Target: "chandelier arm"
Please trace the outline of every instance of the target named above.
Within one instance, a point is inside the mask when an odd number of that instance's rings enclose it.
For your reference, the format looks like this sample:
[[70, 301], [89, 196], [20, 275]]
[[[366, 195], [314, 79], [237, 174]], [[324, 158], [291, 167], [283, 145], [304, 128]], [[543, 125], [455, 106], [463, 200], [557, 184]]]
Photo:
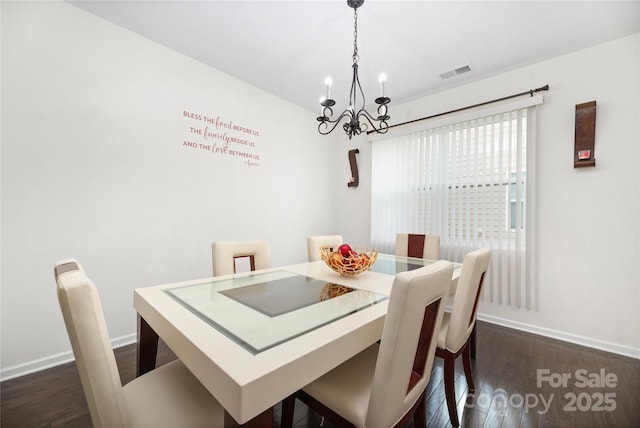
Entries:
[[361, 109], [358, 114], [358, 116], [363, 118], [367, 121], [363, 121], [365, 128], [362, 129], [367, 130], [367, 123], [371, 126], [372, 130], [378, 133], [386, 133], [389, 127], [388, 123], [384, 120], [379, 120], [379, 125], [377, 128], [374, 123], [378, 121], [378, 119], [373, 117], [367, 110]]
[[[326, 116], [319, 118], [322, 118], [318, 126], [318, 130], [322, 135], [326, 135], [332, 132], [337, 126], [345, 117], [350, 118], [354, 115], [350, 110], [346, 109], [337, 118], [333, 120]], [[334, 124], [330, 127], [328, 124]], [[331, 128], [327, 131], [326, 130], [327, 128]], [[352, 120], [349, 119], [348, 123]], [[324, 129], [327, 132], [323, 132]]]
[[[366, 99], [361, 85], [359, 80], [359, 76], [357, 72], [357, 64], [355, 64], [354, 75], [354, 80], [356, 83], [359, 91], [362, 98], [362, 106], [360, 110], [364, 110], [366, 105]], [[355, 108], [355, 90], [353, 87], [352, 89], [354, 92], [354, 110]]]
[[378, 115], [378, 117], [385, 121], [389, 118], [387, 114], [388, 110], [387, 104], [380, 104], [377, 109], [379, 117]]
[[352, 67], [353, 71], [352, 80], [349, 99], [350, 103], [349, 104], [355, 114], [355, 112], [357, 107], [356, 103], [357, 101], [357, 97], [356, 86], [359, 86], [358, 69], [358, 64], [354, 63]]
[[[329, 106], [323, 106], [323, 110], [322, 112], [323, 116], [322, 116], [318, 119], [322, 119], [324, 122], [324, 118], [328, 118], [332, 116], [333, 116], [333, 109]], [[327, 113], [328, 111], [328, 115]]]
[[[322, 135], [327, 135], [333, 131], [339, 123], [335, 122], [330, 122], [326, 121], [324, 122], [320, 122], [318, 126], [318, 132]], [[328, 123], [333, 123], [333, 126], [329, 127], [330, 126], [326, 124]]]

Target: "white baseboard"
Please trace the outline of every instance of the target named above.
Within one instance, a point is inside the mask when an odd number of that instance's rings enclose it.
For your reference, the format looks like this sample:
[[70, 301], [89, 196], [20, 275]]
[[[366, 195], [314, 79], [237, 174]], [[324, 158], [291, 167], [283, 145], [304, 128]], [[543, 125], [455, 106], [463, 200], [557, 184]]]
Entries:
[[[47, 357], [35, 360], [25, 363], [5, 368], [0, 370], [0, 381], [4, 381], [36, 372], [63, 364], [73, 361], [75, 360], [72, 350]], [[137, 336], [134, 332], [133, 334], [123, 336], [111, 340], [111, 344], [113, 348], [117, 348], [134, 343], [136, 342]]]
[[546, 328], [519, 322], [503, 318], [479, 314], [476, 316], [479, 320], [498, 325], [543, 336], [604, 351], [613, 353], [637, 359], [640, 359], [640, 348], [635, 348], [604, 341]]
[[[518, 322], [503, 318], [480, 314], [478, 314], [478, 319], [482, 321], [559, 340], [609, 352], [637, 359], [640, 359], [640, 349], [603, 341], [524, 323]], [[68, 351], [29, 362], [5, 368], [0, 371], [0, 381], [4, 381], [25, 375], [73, 361], [74, 357], [72, 352]], [[123, 336], [111, 340], [112, 348], [117, 348], [137, 342], [136, 341], [136, 333]]]

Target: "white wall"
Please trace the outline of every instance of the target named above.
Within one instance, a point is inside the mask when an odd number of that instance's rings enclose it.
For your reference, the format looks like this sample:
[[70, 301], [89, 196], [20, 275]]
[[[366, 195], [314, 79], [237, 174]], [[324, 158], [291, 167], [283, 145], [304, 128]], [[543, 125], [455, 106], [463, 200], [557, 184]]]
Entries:
[[[270, 242], [273, 266], [306, 261], [306, 235], [345, 232], [336, 221], [337, 189], [345, 187], [350, 175], [345, 143], [335, 136], [319, 136], [314, 114], [96, 17], [64, 2], [2, 2], [2, 192], [1, 353], [3, 379], [72, 358], [56, 296], [52, 264], [63, 258], [75, 257], [85, 268], [100, 291], [111, 337], [116, 344], [134, 340], [136, 318], [132, 303], [133, 288], [212, 275], [210, 242], [214, 240], [266, 239]], [[256, 147], [231, 146], [259, 156], [259, 166], [248, 167], [243, 158], [183, 146], [184, 140], [207, 144], [217, 141], [190, 133], [189, 127], [204, 128], [206, 123], [182, 116], [184, 111], [216, 117], [259, 131], [260, 136], [250, 136]], [[228, 135], [242, 137], [248, 134], [230, 131]]]
[[[640, 100], [639, 34], [631, 36], [409, 102], [391, 107], [392, 123], [398, 123], [525, 91], [549, 84], [551, 89], [544, 93], [544, 103], [538, 110], [539, 139], [538, 180], [538, 236], [539, 260], [538, 307], [530, 311], [482, 301], [478, 317], [486, 320], [640, 358], [640, 236], [639, 232]], [[573, 169], [575, 104], [597, 100], [595, 156], [596, 168]]]

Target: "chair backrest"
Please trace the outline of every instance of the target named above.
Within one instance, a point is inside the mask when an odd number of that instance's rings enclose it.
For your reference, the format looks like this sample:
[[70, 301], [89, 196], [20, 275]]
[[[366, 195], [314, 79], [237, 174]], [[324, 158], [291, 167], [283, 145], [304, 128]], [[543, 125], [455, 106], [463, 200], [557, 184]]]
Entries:
[[410, 234], [402, 233], [398, 233], [396, 237], [396, 245], [395, 254], [399, 256], [412, 257], [434, 260], [440, 260], [440, 237], [436, 235]]
[[268, 241], [256, 240], [254, 241], [220, 241], [212, 243], [213, 276], [218, 276], [236, 273], [236, 260], [247, 258], [250, 264], [250, 271], [271, 268], [270, 251]]
[[128, 427], [129, 423], [120, 376], [110, 341], [99, 296], [95, 285], [85, 274], [81, 266], [74, 260], [66, 260], [56, 263], [54, 270], [57, 286], [58, 299], [79, 372], [82, 385], [88, 404], [93, 424], [96, 428], [115, 428]]
[[489, 267], [491, 253], [489, 249], [483, 248], [467, 253], [464, 258], [452, 307], [444, 347], [452, 352], [456, 352], [465, 344], [475, 325], [477, 314], [477, 307], [479, 298], [485, 275]]
[[321, 247], [330, 247], [333, 251], [337, 249], [343, 242], [342, 235], [326, 235], [322, 236], [311, 236], [307, 237], [307, 241], [308, 259], [309, 262], [314, 261], [321, 260], [321, 257], [319, 249]]
[[389, 427], [395, 425], [411, 408], [424, 391], [428, 384], [447, 297], [451, 285], [453, 270], [452, 263], [445, 261], [440, 261], [422, 268], [397, 274], [392, 288], [375, 370], [366, 421], [367, 427]]

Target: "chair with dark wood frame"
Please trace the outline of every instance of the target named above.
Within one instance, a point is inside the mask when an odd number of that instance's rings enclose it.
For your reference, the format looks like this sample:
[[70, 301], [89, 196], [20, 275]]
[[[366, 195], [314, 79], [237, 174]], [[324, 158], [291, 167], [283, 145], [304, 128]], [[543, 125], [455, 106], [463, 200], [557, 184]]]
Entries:
[[271, 268], [270, 250], [268, 242], [263, 240], [255, 240], [253, 241], [217, 241], [212, 243], [212, 253], [213, 275], [216, 276], [232, 274], [236, 273], [236, 260], [245, 258], [249, 259], [251, 271]]
[[389, 306], [382, 333], [382, 339], [305, 387], [283, 401], [282, 427], [292, 427], [296, 397], [338, 426], [379, 428], [400, 427], [413, 420], [415, 428], [426, 427], [426, 406], [425, 397], [444, 309], [452, 279], [452, 263], [445, 261], [440, 261], [428, 266], [396, 275], [389, 299]]
[[398, 233], [396, 236], [396, 242], [395, 255], [400, 256], [422, 258], [432, 260], [440, 260], [440, 237], [436, 235]]
[[451, 311], [445, 313], [439, 337], [436, 355], [444, 359], [444, 379], [446, 400], [451, 424], [455, 427], [459, 427], [455, 394], [455, 361], [458, 356], [462, 356], [464, 372], [469, 392], [474, 392], [475, 388], [473, 381], [471, 364], [472, 348], [472, 341], [475, 337], [475, 327], [479, 298], [486, 273], [489, 267], [491, 253], [489, 249], [483, 248], [467, 254], [464, 258]]

